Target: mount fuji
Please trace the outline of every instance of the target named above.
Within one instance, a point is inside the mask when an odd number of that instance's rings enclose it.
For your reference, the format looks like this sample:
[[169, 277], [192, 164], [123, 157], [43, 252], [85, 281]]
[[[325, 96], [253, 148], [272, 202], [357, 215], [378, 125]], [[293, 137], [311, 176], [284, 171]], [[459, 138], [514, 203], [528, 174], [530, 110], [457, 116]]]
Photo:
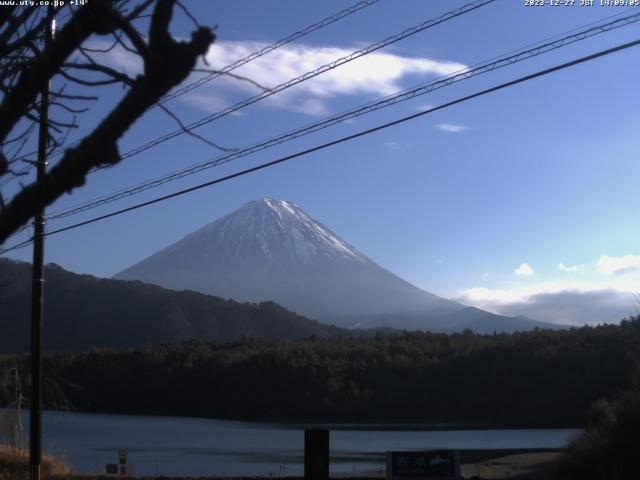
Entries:
[[179, 290], [186, 289], [241, 301], [256, 302], [271, 300], [308, 317], [346, 327], [365, 327], [384, 326], [398, 328], [442, 330], [460, 330], [472, 325], [478, 330], [522, 330], [549, 325], [523, 318], [502, 317], [448, 300], [418, 288], [377, 264], [290, 201], [263, 198], [248, 203], [239, 209], [205, 226], [116, 275], [120, 280], [137, 280]]

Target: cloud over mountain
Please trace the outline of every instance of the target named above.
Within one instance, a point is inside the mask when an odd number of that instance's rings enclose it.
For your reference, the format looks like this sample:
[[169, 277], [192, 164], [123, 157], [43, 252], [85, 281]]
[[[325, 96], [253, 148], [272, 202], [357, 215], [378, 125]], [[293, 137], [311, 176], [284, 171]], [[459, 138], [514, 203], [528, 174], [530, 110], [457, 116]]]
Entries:
[[638, 312], [638, 301], [633, 291], [625, 288], [575, 282], [549, 282], [522, 288], [501, 289], [473, 288], [462, 291], [457, 300], [502, 315], [522, 315], [553, 323], [561, 323], [575, 325], [606, 323], [615, 323]]

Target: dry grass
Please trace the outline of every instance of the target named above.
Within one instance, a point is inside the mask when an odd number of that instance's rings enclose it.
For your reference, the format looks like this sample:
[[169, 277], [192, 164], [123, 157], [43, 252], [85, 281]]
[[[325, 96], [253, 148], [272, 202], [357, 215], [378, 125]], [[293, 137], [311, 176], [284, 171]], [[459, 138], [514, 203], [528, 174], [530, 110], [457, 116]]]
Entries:
[[614, 399], [597, 401], [593, 406], [587, 427], [583, 434], [572, 441], [566, 453], [560, 460], [557, 472], [559, 478], [575, 480], [598, 480], [603, 478], [617, 480], [633, 480], [640, 479], [640, 462], [638, 462], [638, 432], [640, 432], [640, 389], [637, 387], [618, 394]]
[[[16, 453], [10, 448], [4, 445], [0, 445], [0, 480], [27, 480], [29, 477], [29, 461], [27, 452], [20, 455]], [[46, 477], [53, 476], [67, 476], [71, 474], [71, 469], [65, 462], [47, 455], [43, 455], [43, 460], [42, 465], [43, 473]]]

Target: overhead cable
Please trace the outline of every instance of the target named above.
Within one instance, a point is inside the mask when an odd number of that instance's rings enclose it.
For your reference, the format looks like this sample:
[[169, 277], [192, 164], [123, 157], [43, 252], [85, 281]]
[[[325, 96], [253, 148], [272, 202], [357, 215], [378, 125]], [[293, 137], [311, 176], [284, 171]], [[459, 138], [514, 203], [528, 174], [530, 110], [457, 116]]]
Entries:
[[592, 27], [570, 35], [523, 50], [511, 55], [500, 57], [496, 60], [479, 64], [473, 68], [465, 69], [453, 74], [393, 95], [332, 117], [311, 124], [275, 137], [248, 146], [241, 149], [171, 173], [129, 188], [118, 191], [53, 213], [48, 216], [48, 220], [56, 220], [77, 214], [142, 192], [208, 169], [309, 134], [380, 109], [385, 108], [478, 75], [493, 71], [591, 37], [635, 22], [640, 21], [640, 11], [632, 15]]
[[[50, 231], [45, 235], [50, 236], [74, 229], [110, 218], [173, 198], [180, 196], [211, 186], [261, 170], [349, 141], [429, 114], [442, 109], [522, 83], [608, 55], [636, 46], [640, 45], [640, 39], [632, 41], [604, 50], [552, 67], [491, 87], [423, 111], [352, 134], [281, 158], [246, 169], [166, 195], [103, 215], [55, 230]], [[1, 254], [24, 245], [16, 245], [0, 252]]]
[[[178, 89], [162, 97], [158, 103], [154, 104], [151, 108], [153, 108], [159, 104], [165, 103], [207, 83], [222, 75], [229, 73], [238, 68], [300, 38], [325, 27], [374, 4], [381, 0], [363, 0], [320, 21], [306, 27], [260, 49], [230, 64]], [[72, 143], [60, 147], [51, 153], [50, 156], [58, 155], [67, 149], [80, 143], [81, 139]], [[0, 187], [10, 182], [14, 177], [9, 175], [7, 178], [0, 180]], [[30, 164], [18, 172], [18, 176], [26, 173], [33, 167]], [[23, 156], [18, 160], [28, 158], [36, 152], [32, 152]]]

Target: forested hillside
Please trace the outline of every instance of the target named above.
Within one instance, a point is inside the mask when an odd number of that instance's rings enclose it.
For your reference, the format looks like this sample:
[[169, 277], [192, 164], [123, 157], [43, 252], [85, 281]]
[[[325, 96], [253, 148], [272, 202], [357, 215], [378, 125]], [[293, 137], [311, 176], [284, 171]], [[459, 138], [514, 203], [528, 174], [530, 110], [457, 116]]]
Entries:
[[[273, 420], [444, 422], [469, 425], [534, 426], [583, 426], [591, 404], [626, 387], [639, 370], [640, 320], [636, 319], [621, 324], [557, 331], [540, 331], [498, 335], [410, 333], [379, 335], [374, 338], [312, 339], [293, 341], [247, 340], [231, 343], [190, 342], [132, 350], [96, 350], [84, 354], [59, 353], [46, 355], [46, 374], [64, 393], [74, 408], [84, 411], [197, 416], [220, 418]], [[21, 358], [22, 370], [26, 372], [26, 358]]]
[[[110, 280], [70, 272], [50, 263], [46, 268], [44, 347], [48, 350], [74, 349], [81, 350], [96, 347], [137, 347], [149, 344], [175, 342], [186, 339], [232, 340], [250, 336], [279, 339], [305, 338], [314, 335], [321, 338], [336, 335], [347, 331], [305, 318], [272, 302], [265, 302], [258, 304], [242, 303], [189, 291], [176, 291], [135, 281]], [[28, 350], [31, 276], [31, 264], [0, 258], [0, 352], [19, 352]]]

